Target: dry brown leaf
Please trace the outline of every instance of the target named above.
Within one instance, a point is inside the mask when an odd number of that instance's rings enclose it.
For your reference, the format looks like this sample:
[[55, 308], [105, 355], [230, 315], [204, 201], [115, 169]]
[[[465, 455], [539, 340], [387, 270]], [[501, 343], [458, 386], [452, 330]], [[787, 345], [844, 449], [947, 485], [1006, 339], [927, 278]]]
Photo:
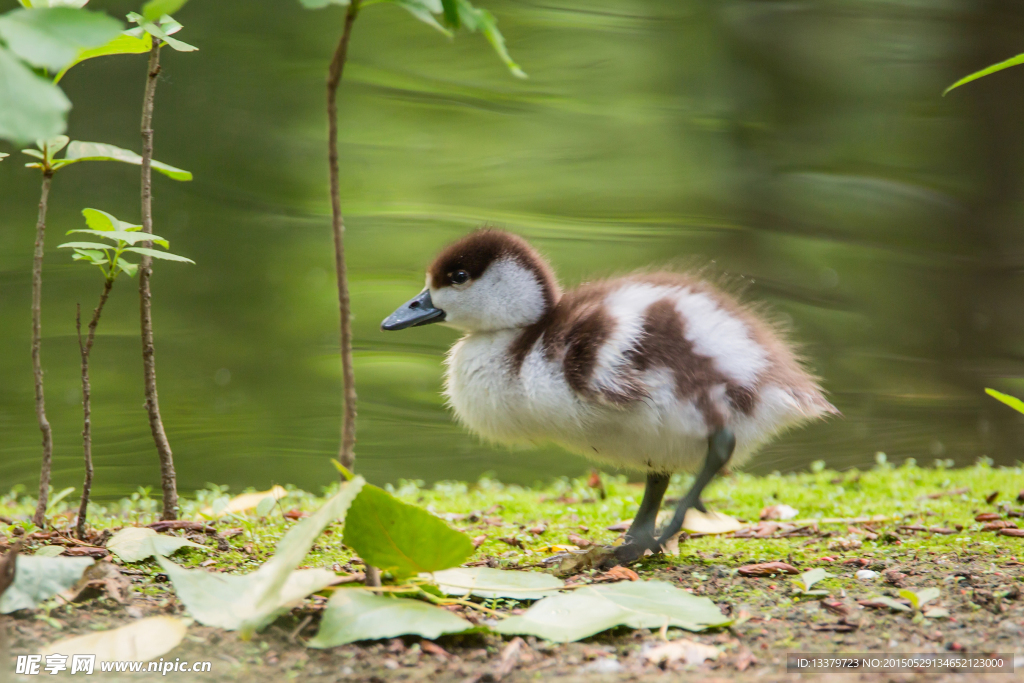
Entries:
[[201, 514], [208, 516], [223, 516], [234, 513], [239, 513], [254, 509], [259, 505], [261, 501], [270, 496], [277, 500], [279, 500], [287, 496], [287, 491], [279, 485], [276, 485], [267, 491], [242, 494], [231, 499], [223, 509], [216, 512], [209, 506], [202, 510]]
[[798, 510], [786, 504], [776, 504], [762, 509], [759, 516], [760, 520], [790, 520], [795, 518], [798, 514]]
[[1000, 535], [1018, 537], [1024, 537], [1024, 529], [1014, 528], [1004, 528], [996, 532]]
[[473, 538], [472, 541], [474, 548], [478, 548], [489, 538], [485, 535], [480, 535]]
[[148, 661], [159, 657], [170, 651], [180, 643], [187, 630], [187, 624], [183, 620], [167, 616], [158, 616], [138, 620], [116, 629], [63, 639], [52, 644], [42, 651], [43, 655], [52, 654], [72, 655], [79, 654], [94, 654], [99, 661], [115, 660]]
[[513, 671], [520, 657], [520, 652], [525, 646], [525, 641], [520, 637], [515, 637], [502, 651], [499, 662], [496, 668], [494, 675], [495, 680], [499, 681]]
[[634, 581], [639, 580], [639, 575], [633, 570], [618, 564], [603, 574], [600, 578], [604, 580], [619, 581], [625, 580]]
[[84, 572], [76, 585], [60, 594], [60, 598], [68, 602], [72, 602], [78, 599], [88, 589], [98, 590], [103, 592], [112, 599], [121, 604], [127, 604], [131, 590], [131, 583], [112, 562], [97, 562], [87, 568]]
[[574, 533], [570, 533], [567, 537], [570, 543], [574, 544], [580, 548], [586, 548], [592, 545], [592, 541]]
[[721, 534], [733, 532], [743, 528], [743, 524], [731, 516], [719, 512], [711, 511], [704, 513], [692, 507], [686, 513], [682, 527], [686, 532], [706, 534]]
[[748, 576], [767, 576], [779, 574], [800, 574], [799, 570], [791, 565], [779, 561], [748, 565], [739, 568], [738, 571], [741, 575]]
[[980, 522], [984, 522], [995, 521], [1001, 519], [1001, 515], [998, 513], [994, 513], [990, 512], [988, 513], [981, 513], [975, 516], [975, 521]]
[[630, 520], [622, 520], [610, 526], [606, 527], [607, 531], [620, 532], [624, 532], [628, 531], [631, 525], [633, 520], [629, 519]]

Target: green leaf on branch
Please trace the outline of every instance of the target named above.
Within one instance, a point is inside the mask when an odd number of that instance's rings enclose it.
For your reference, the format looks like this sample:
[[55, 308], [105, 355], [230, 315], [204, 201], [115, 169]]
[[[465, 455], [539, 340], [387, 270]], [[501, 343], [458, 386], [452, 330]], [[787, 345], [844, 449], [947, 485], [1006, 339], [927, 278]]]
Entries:
[[152, 529], [143, 527], [126, 527], [114, 534], [105, 545], [108, 549], [123, 561], [128, 563], [139, 562], [153, 556], [168, 556], [185, 547], [193, 547], [208, 551], [206, 547], [179, 537], [162, 535]]
[[25, 143], [52, 137], [61, 133], [67, 128], [65, 118], [72, 105], [58, 86], [37, 75], [8, 50], [0, 45], [0, 103], [0, 138], [16, 143]]
[[328, 648], [363, 640], [373, 640], [408, 635], [418, 635], [431, 640], [444, 634], [457, 633], [473, 628], [473, 624], [445, 610], [418, 600], [378, 596], [362, 589], [337, 589], [327, 604], [319, 632], [307, 645], [314, 648]]
[[55, 77], [53, 82], [58, 83], [69, 70], [76, 65], [86, 60], [99, 57], [126, 54], [140, 54], [150, 52], [152, 45], [152, 37], [146, 32], [140, 37], [124, 33], [116, 37], [104, 45], [99, 47], [80, 51], [74, 60], [63, 68]]
[[992, 65], [962, 78], [947, 88], [943, 93], [944, 96], [954, 89], [983, 77], [1014, 66], [1024, 64], [1024, 53], [1003, 61]]
[[[488, 10], [475, 7], [467, 0], [449, 0], [454, 3], [457, 10], [459, 23], [454, 25], [458, 28], [460, 24], [471, 32], [481, 31], [499, 57], [514, 76], [521, 78], [527, 78], [526, 74], [511, 57], [507, 50], [503, 36], [497, 28], [497, 20]], [[449, 16], [446, 10], [445, 17]]]
[[493, 628], [497, 633], [531, 635], [559, 642], [573, 642], [618, 626], [658, 629], [666, 625], [696, 631], [728, 624], [731, 620], [723, 615], [710, 599], [693, 595], [662, 581], [636, 581], [599, 586], [589, 586], [540, 600], [521, 615], [511, 617], [496, 624]]
[[458, 30], [461, 26], [461, 22], [457, 0], [441, 0], [442, 7], [445, 23], [452, 28]]
[[85, 6], [89, 0], [18, 0], [23, 7], [32, 8], [63, 7], [80, 8]]
[[69, 242], [58, 245], [58, 248], [69, 248], [77, 250], [86, 250], [113, 249], [113, 246], [94, 242]]
[[564, 587], [564, 581], [549, 574], [539, 572], [503, 570], [484, 567], [463, 568], [459, 567], [435, 572], [431, 575], [424, 573], [423, 578], [432, 579], [444, 594], [458, 596], [471, 595], [487, 599], [502, 598], [509, 598], [521, 600], [535, 600], [553, 595]]
[[18, 9], [0, 16], [0, 35], [6, 42], [10, 50], [31, 65], [53, 71], [59, 71], [74, 61], [81, 50], [98, 47], [115, 38], [125, 28], [121, 22], [103, 13], [67, 7], [36, 9]]
[[187, 570], [161, 557], [156, 558], [171, 580], [178, 598], [194, 618], [205, 625], [240, 631], [244, 639], [268, 625], [280, 614], [286, 612], [291, 604], [333, 583], [338, 577], [327, 569], [296, 570], [322, 531], [328, 524], [345, 518], [353, 499], [358, 495], [366, 482], [361, 476], [342, 485], [340, 492], [329, 499], [320, 509], [291, 528], [279, 542], [274, 556], [253, 573], [241, 576], [207, 572], [201, 569]]
[[304, 7], [308, 9], [321, 9], [331, 5], [346, 6], [350, 5], [349, 0], [299, 0]]
[[23, 609], [33, 609], [39, 604], [76, 585], [83, 573], [94, 561], [88, 558], [45, 557], [18, 555], [16, 559], [16, 571], [14, 583], [0, 596], [0, 615]]
[[[116, 232], [120, 231], [131, 232], [140, 230], [142, 226], [123, 222], [112, 215], [104, 211], [91, 208], [86, 208], [81, 211], [88, 226], [93, 230], [101, 232]], [[67, 233], [69, 234], [76, 231], [72, 230]]]
[[447, 569], [459, 565], [473, 553], [474, 548], [468, 536], [453, 529], [442, 520], [422, 508], [402, 502], [378, 487], [367, 485], [353, 503], [345, 526], [343, 542], [369, 564], [385, 571], [391, 571], [398, 578]]
[[157, 22], [148, 20], [143, 16], [133, 12], [128, 14], [127, 18], [134, 23], [138, 24], [139, 28], [126, 32], [130, 35], [141, 37], [142, 32], [148, 33], [152, 36], [162, 41], [174, 50], [181, 52], [189, 52], [198, 50], [198, 48], [182, 41], [169, 37], [181, 29], [182, 25], [171, 17], [165, 15]]
[[1015, 397], [990, 388], [986, 388], [986, 393], [996, 399], [1021, 413], [1024, 413], [1024, 401]]
[[151, 241], [167, 248], [169, 245], [168, 241], [158, 236], [143, 232], [134, 231], [130, 232], [83, 229], [72, 229], [66, 234], [81, 233], [94, 235], [108, 239], [120, 241], [130, 245], [140, 242]]
[[392, 2], [408, 11], [412, 16], [449, 37], [453, 34], [433, 16], [443, 12], [440, 0], [391, 0]]
[[86, 260], [95, 265], [104, 265], [109, 262], [104, 252], [92, 249], [74, 248], [75, 252], [72, 258], [75, 260]]
[[134, 277], [137, 272], [138, 268], [138, 264], [133, 264], [126, 261], [122, 258], [117, 258], [117, 266], [120, 270], [124, 272], [130, 277]]
[[127, 247], [123, 250], [146, 255], [158, 259], [194, 264], [195, 262], [190, 259], [175, 254], [142, 247]]
[[142, 12], [143, 17], [149, 21], [154, 22], [158, 20], [165, 15], [172, 15], [178, 11], [186, 4], [188, 0], [150, 0], [143, 5]]
[[[135, 152], [104, 143], [73, 141], [68, 147], [64, 158], [57, 162], [61, 166], [82, 161], [116, 161], [140, 166], [143, 158]], [[190, 181], [193, 177], [190, 172], [153, 160], [152, 168], [175, 180], [184, 181]]]

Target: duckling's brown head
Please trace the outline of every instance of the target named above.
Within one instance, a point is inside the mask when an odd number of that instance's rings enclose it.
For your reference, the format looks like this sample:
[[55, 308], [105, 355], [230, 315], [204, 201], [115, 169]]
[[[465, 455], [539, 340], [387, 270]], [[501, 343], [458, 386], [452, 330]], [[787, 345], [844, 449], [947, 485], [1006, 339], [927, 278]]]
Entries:
[[438, 322], [469, 332], [477, 332], [526, 327], [540, 320], [557, 302], [560, 292], [557, 282], [549, 265], [525, 240], [516, 235], [496, 229], [480, 229], [443, 249], [427, 271], [425, 289], [419, 295], [402, 306], [382, 323], [382, 330], [394, 330]]

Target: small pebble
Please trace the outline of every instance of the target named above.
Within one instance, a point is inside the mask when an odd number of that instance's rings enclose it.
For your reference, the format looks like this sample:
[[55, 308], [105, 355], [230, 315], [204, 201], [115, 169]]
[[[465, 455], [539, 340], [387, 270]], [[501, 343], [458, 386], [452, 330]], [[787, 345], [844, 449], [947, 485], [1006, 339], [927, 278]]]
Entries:
[[863, 569], [856, 572], [856, 578], [860, 580], [869, 580], [874, 578], [878, 576], [878, 572], [871, 570]]

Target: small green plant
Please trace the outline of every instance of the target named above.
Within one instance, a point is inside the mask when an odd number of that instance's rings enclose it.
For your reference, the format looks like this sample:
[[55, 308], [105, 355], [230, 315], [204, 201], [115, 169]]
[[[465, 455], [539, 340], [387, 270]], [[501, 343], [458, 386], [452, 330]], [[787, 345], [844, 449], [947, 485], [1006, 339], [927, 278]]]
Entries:
[[[39, 494], [34, 520], [40, 526], [44, 525], [52, 463], [52, 429], [46, 416], [41, 357], [41, 318], [42, 278], [46, 217], [53, 175], [61, 168], [76, 161], [101, 159], [140, 163], [142, 157], [116, 147], [94, 143], [72, 143], [62, 134], [67, 127], [66, 116], [71, 105], [57, 84], [72, 66], [92, 57], [149, 51], [152, 44], [151, 34], [140, 28], [124, 33], [122, 23], [102, 13], [82, 9], [89, 0], [20, 0], [23, 7], [0, 15], [0, 102], [0, 137], [17, 143], [36, 140], [37, 149], [22, 150], [39, 160], [26, 166], [42, 171], [42, 185], [37, 222], [33, 272], [32, 310], [33, 314], [32, 352], [37, 420], [42, 436], [42, 453]], [[64, 160], [54, 158], [67, 145]], [[157, 28], [161, 33], [172, 32], [171, 28]], [[89, 146], [107, 148], [98, 153]]]
[[125, 255], [138, 254], [144, 257], [191, 263], [190, 259], [167, 252], [136, 245], [142, 243], [153, 243], [169, 249], [169, 243], [161, 237], [141, 232], [143, 226], [126, 223], [105, 212], [87, 207], [82, 212], [89, 228], [71, 230], [66, 234], [87, 234], [113, 243], [82, 241], [64, 243], [58, 246], [74, 250], [73, 259], [96, 266], [104, 278], [104, 287], [87, 328], [88, 332], [83, 341], [80, 304], [76, 316], [76, 327], [81, 360], [83, 408], [83, 440], [85, 475], [77, 522], [76, 533], [80, 539], [85, 539], [85, 529], [93, 476], [91, 406], [91, 388], [89, 370], [89, 360], [99, 320], [113, 286], [119, 274], [124, 273], [131, 277], [139, 271], [139, 265], [126, 260]]

